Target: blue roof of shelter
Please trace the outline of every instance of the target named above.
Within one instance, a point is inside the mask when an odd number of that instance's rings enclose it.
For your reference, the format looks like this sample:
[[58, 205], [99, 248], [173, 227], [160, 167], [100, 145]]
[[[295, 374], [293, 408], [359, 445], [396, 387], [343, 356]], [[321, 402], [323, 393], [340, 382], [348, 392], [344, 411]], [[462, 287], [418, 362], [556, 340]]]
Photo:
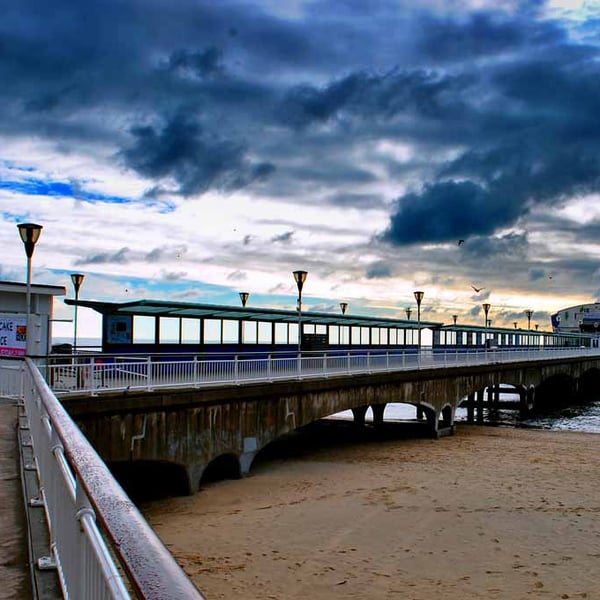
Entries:
[[[128, 315], [215, 319], [254, 321], [274, 321], [295, 323], [298, 319], [298, 312], [289, 310], [277, 309], [189, 303], [158, 300], [143, 300], [121, 303], [115, 303], [95, 301], [78, 300], [77, 305], [83, 307], [90, 308], [104, 315]], [[347, 314], [326, 313], [308, 310], [303, 310], [302, 315], [303, 324], [342, 325], [349, 326], [382, 327], [417, 328], [418, 324], [416, 320], [408, 320]], [[444, 323], [421, 320], [421, 327], [440, 328]], [[76, 302], [72, 299], [64, 299], [66, 304], [74, 306]]]

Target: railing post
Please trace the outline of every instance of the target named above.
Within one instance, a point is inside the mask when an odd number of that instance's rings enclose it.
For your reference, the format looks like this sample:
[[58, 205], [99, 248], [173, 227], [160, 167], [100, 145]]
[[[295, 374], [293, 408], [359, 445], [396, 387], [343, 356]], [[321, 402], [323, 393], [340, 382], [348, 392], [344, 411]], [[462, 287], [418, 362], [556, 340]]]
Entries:
[[199, 384], [199, 369], [198, 356], [194, 354], [193, 358], [193, 362], [192, 377], [194, 386], [197, 387]]
[[270, 353], [267, 356], [267, 378], [270, 380], [273, 378], [271, 377], [272, 371], [271, 367], [272, 365], [271, 360], [272, 362], [272, 357]]
[[92, 355], [90, 358], [90, 364], [89, 369], [90, 371], [88, 379], [89, 379], [89, 385], [88, 387], [91, 393], [91, 395], [95, 395], [95, 359]]
[[153, 377], [152, 368], [152, 363], [151, 356], [149, 355], [146, 360], [147, 376], [147, 389], [150, 391], [152, 388], [152, 381]]

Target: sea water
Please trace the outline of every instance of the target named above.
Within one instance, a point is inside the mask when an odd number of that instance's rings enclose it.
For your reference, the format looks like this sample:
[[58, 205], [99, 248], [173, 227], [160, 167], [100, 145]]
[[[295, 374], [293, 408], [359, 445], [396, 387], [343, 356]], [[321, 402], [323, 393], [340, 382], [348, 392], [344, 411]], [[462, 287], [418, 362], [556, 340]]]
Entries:
[[[599, 399], [558, 409], [551, 412], [539, 414], [531, 418], [520, 421], [518, 417], [518, 411], [512, 411], [500, 410], [495, 416], [493, 423], [498, 425], [524, 427], [553, 430], [563, 430], [600, 433], [600, 396]], [[412, 405], [388, 403], [384, 412], [384, 421], [410, 421], [416, 419], [416, 407]], [[458, 407], [455, 414], [455, 420], [458, 424], [467, 422], [467, 409]], [[353, 420], [352, 410], [346, 410], [329, 417], [330, 419]], [[365, 418], [367, 422], [372, 421], [372, 412], [369, 407]], [[486, 415], [486, 423], [490, 422]]]

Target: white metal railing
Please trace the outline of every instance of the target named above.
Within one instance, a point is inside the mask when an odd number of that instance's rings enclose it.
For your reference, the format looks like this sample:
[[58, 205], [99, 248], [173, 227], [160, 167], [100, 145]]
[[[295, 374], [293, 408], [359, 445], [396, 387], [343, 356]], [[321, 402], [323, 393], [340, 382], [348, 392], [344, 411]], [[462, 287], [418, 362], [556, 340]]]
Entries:
[[119, 390], [150, 390], [169, 387], [199, 387], [220, 384], [234, 384], [289, 379], [331, 377], [353, 374], [429, 369], [529, 361], [539, 361], [585, 355], [600, 355], [599, 348], [561, 347], [434, 352], [430, 350], [414, 351], [319, 353], [255, 355], [228, 355], [205, 357], [194, 355], [91, 355], [60, 358], [64, 364], [54, 364], [50, 358], [45, 370], [48, 380], [57, 396], [75, 393], [88, 393], [92, 395]]
[[[149, 600], [179, 599], [203, 599], [202, 595], [191, 582], [113, 477], [111, 473], [48, 387], [33, 361], [27, 358], [19, 361], [0, 361], [0, 380], [11, 396], [21, 398], [29, 426], [40, 487], [40, 497], [45, 508], [50, 538], [51, 557], [56, 566], [64, 598], [75, 600], [92, 600], [141, 598]], [[13, 377], [15, 370], [19, 372], [20, 382]], [[8, 390], [9, 379], [15, 387]]]

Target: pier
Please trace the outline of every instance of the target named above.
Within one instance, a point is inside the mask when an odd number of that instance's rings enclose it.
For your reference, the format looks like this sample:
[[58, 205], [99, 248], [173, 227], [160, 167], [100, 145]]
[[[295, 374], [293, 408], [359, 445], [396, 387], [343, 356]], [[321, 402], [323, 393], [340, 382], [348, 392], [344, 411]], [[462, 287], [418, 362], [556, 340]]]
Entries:
[[[113, 477], [115, 473], [125, 483], [137, 473], [144, 473], [167, 494], [188, 494], [197, 492], [204, 473], [210, 471], [238, 477], [248, 474], [258, 453], [276, 439], [298, 428], [340, 411], [352, 410], [355, 427], [365, 427], [365, 413], [371, 408], [374, 428], [382, 426], [387, 403], [405, 403], [415, 407], [415, 421], [424, 435], [435, 438], [453, 434], [455, 410], [466, 400], [476, 423], [492, 405], [499, 406], [499, 385], [512, 385], [529, 406], [551, 403], [559, 393], [585, 394], [600, 381], [600, 350], [592, 347], [517, 351], [433, 354], [424, 352], [395, 358], [381, 354], [353, 362], [342, 356], [340, 363], [313, 356], [304, 364], [297, 360], [282, 366], [275, 357], [261, 363], [261, 370], [233, 371], [216, 359], [204, 374], [179, 367], [173, 371], [173, 356], [166, 361], [170, 368], [161, 370], [159, 360], [142, 361], [152, 372], [136, 371], [136, 384], [112, 377], [112, 387], [96, 368], [115, 364], [104, 359], [90, 370], [90, 363], [51, 366], [49, 361], [14, 360], [2, 365], [2, 393], [14, 398], [25, 421], [21, 425], [34, 452], [30, 461], [39, 475], [39, 496], [25, 499], [30, 507], [42, 503], [50, 517], [48, 554], [32, 568], [55, 570], [64, 586], [79, 589], [97, 576], [79, 564], [80, 556], [69, 551], [84, 535], [90, 556], [96, 556], [107, 569], [99, 583], [111, 598], [130, 598], [127, 588], [133, 585], [139, 598], [163, 598], [167, 588], [171, 598], [203, 598], [200, 592], [186, 578]], [[53, 393], [44, 379], [58, 384], [51, 370], [70, 368], [69, 388], [62, 382]], [[126, 580], [120, 583], [120, 570], [109, 564], [114, 553], [125, 567]], [[62, 493], [56, 485], [66, 474], [66, 487]], [[77, 524], [84, 518], [85, 528], [66, 526], [70, 522]], [[77, 369], [88, 369], [88, 377], [78, 376]], [[120, 362], [120, 370], [130, 372], [130, 366]]]

